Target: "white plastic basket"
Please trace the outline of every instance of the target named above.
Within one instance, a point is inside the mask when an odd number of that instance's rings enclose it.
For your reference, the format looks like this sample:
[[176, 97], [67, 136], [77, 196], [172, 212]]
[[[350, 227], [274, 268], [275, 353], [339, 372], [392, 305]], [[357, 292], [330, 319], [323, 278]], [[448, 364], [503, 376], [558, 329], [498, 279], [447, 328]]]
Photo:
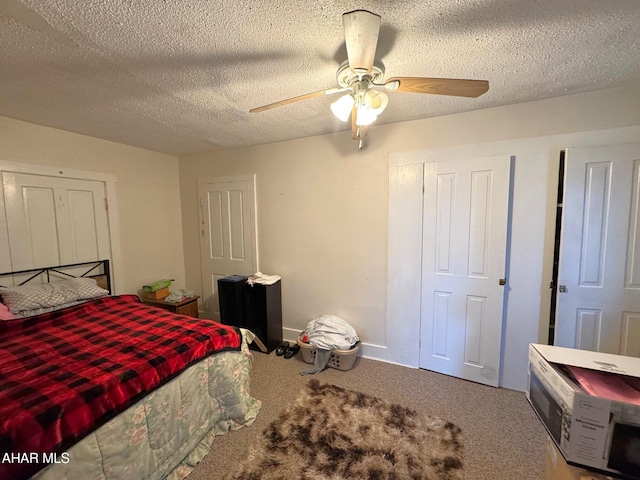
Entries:
[[[330, 356], [327, 366], [344, 371], [350, 370], [353, 366], [360, 346], [358, 342], [356, 346], [348, 350], [332, 350]], [[303, 361], [312, 365], [315, 361], [316, 353], [316, 348], [311, 345], [312, 344], [302, 342], [300, 336], [297, 338], [297, 343], [300, 347]]]

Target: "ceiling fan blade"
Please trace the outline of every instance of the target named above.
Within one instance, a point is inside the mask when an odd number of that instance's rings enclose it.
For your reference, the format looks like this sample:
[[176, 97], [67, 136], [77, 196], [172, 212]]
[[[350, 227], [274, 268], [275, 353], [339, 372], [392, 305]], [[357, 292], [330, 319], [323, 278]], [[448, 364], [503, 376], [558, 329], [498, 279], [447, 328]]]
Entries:
[[381, 20], [380, 16], [365, 10], [355, 10], [343, 14], [343, 20], [345, 35], [345, 40], [349, 64], [350, 69], [355, 72], [358, 70], [363, 70], [367, 72], [371, 72], [376, 51]]
[[324, 95], [329, 95], [342, 92], [350, 89], [348, 88], [339, 88], [337, 87], [324, 90], [314, 92], [283, 100], [269, 104], [254, 108], [249, 111], [251, 113], [257, 113], [274, 108], [286, 105], [292, 103]]
[[404, 92], [458, 96], [476, 98], [488, 91], [489, 87], [489, 82], [485, 80], [452, 79], [440, 78], [406, 77], [395, 77], [386, 81], [384, 85], [386, 90]]

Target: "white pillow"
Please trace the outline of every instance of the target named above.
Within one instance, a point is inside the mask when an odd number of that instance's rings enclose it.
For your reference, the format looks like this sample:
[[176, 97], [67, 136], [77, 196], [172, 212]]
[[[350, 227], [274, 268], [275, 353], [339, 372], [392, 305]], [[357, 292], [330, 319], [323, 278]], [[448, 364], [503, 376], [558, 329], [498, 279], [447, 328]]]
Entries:
[[24, 315], [26, 311], [59, 307], [74, 302], [102, 297], [108, 295], [108, 291], [97, 286], [96, 281], [90, 278], [74, 278], [45, 284], [20, 286], [0, 289], [0, 294], [2, 301], [14, 315]]

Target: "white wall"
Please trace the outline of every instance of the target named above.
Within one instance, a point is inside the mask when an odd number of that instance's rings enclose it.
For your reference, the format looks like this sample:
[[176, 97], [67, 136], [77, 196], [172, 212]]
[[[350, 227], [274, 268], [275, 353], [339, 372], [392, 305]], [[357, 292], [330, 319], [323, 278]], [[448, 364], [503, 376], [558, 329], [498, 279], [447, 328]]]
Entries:
[[114, 228], [119, 232], [120, 260], [114, 267], [117, 293], [134, 293], [145, 283], [161, 278], [176, 278], [176, 288], [184, 288], [184, 266], [178, 170], [178, 159], [172, 156], [46, 127], [40, 126], [0, 116], [0, 161], [51, 166], [63, 169], [74, 169], [113, 175], [116, 179], [117, 214], [118, 224]]
[[638, 130], [604, 131], [640, 124], [640, 101], [634, 88], [620, 88], [431, 119], [371, 127], [367, 147], [360, 151], [348, 132], [260, 146], [188, 156], [180, 158], [180, 185], [184, 231], [186, 280], [188, 288], [201, 289], [196, 184], [197, 178], [256, 173], [259, 256], [261, 272], [282, 275], [284, 336], [291, 339], [313, 318], [324, 313], [339, 314], [355, 326], [364, 343], [364, 354], [401, 364], [412, 342], [406, 335], [418, 326], [416, 318], [387, 318], [388, 165], [391, 153], [482, 144], [487, 152], [506, 148], [521, 156], [515, 170], [509, 302], [507, 306], [502, 386], [523, 390], [526, 376], [526, 346], [544, 332], [548, 313], [548, 288], [553, 250], [554, 197], [557, 184], [557, 151], [570, 144], [607, 143], [635, 137]]

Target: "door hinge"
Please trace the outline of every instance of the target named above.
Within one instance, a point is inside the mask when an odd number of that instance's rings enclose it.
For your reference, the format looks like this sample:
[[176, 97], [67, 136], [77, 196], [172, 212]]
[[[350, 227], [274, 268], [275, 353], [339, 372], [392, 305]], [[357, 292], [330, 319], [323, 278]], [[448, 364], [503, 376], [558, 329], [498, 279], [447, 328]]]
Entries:
[[105, 210], [109, 211], [108, 210], [108, 200], [105, 196]]

